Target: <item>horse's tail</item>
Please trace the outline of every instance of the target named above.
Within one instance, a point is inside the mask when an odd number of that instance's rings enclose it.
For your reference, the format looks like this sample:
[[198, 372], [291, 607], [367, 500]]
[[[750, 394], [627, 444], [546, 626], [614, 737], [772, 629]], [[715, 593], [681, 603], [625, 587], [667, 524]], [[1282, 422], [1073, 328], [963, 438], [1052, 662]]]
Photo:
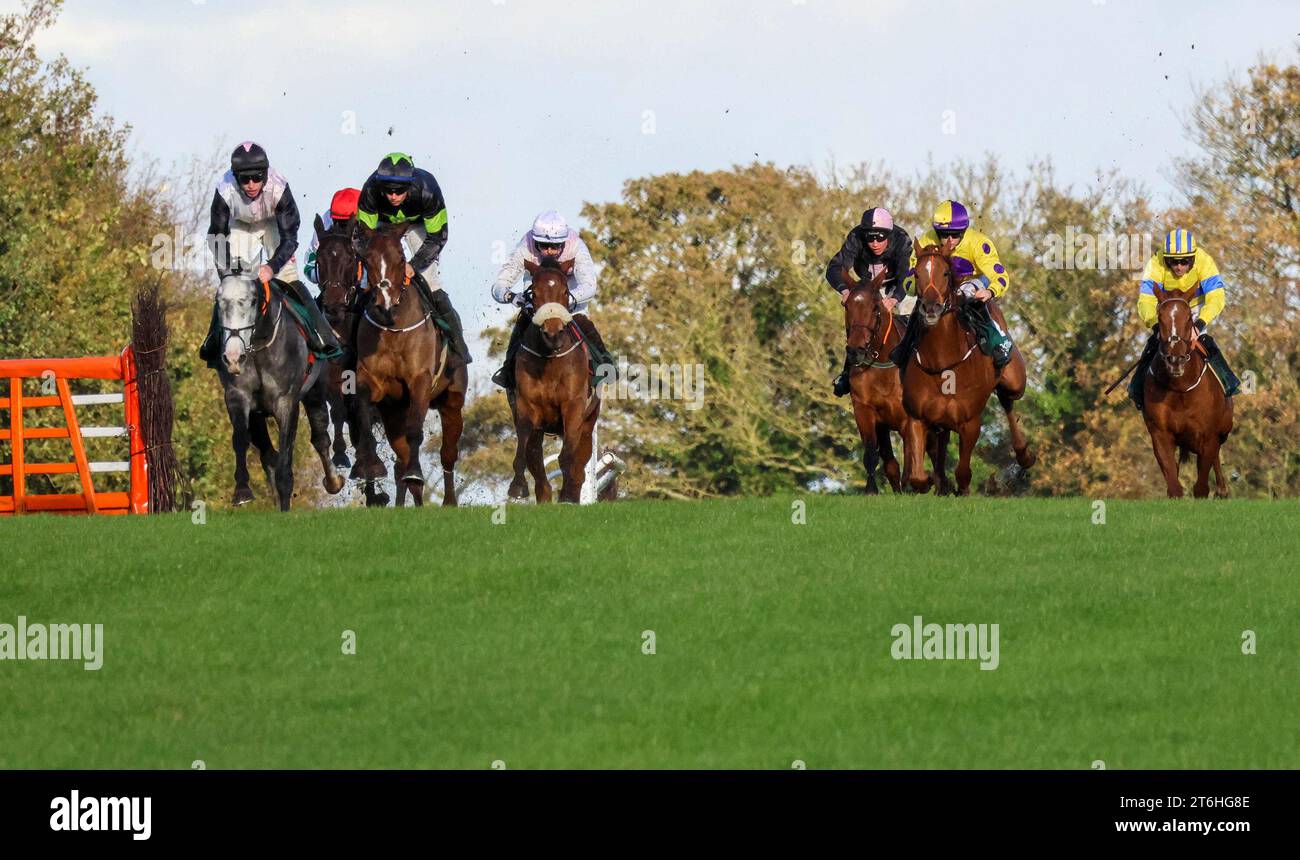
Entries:
[[1179, 465], [1187, 463], [1191, 455], [1190, 449], [1184, 443], [1179, 443], [1178, 447], [1179, 455]]

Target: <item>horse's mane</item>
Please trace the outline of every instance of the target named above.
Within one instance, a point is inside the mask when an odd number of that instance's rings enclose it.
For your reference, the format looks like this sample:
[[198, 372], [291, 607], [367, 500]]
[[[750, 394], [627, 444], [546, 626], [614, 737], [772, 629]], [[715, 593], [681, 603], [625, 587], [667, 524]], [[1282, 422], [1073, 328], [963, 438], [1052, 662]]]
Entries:
[[548, 257], [542, 259], [538, 266], [539, 269], [550, 269], [559, 272], [563, 274], [564, 270], [558, 258]]

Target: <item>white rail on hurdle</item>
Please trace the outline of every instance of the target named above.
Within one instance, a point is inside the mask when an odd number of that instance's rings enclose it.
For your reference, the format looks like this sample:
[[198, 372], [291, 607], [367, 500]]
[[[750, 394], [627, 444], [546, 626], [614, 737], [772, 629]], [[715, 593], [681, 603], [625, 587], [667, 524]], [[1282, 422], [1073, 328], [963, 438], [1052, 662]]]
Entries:
[[[89, 394], [74, 394], [70, 397], [74, 405], [98, 405], [124, 403], [124, 393], [115, 393]], [[82, 426], [79, 431], [83, 438], [103, 438], [124, 437], [128, 435], [127, 427], [118, 426], [93, 427]], [[90, 473], [111, 473], [128, 471], [130, 464], [125, 461], [97, 461], [88, 463]]]
[[[598, 429], [593, 428], [592, 437], [592, 454], [588, 461], [579, 502], [584, 505], [596, 502], [600, 492], [607, 488], [626, 467], [625, 463], [612, 452], [600, 453], [598, 441]], [[544, 457], [544, 465], [549, 466], [557, 462], [559, 457], [558, 452]], [[547, 479], [553, 481], [562, 476], [562, 471], [558, 468], [547, 472]]]

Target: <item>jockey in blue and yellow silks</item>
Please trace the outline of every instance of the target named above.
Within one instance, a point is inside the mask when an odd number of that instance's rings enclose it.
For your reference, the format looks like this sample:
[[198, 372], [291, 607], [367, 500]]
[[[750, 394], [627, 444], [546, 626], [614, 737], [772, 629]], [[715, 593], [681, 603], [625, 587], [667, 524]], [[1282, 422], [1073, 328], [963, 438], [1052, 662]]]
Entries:
[[[981, 351], [992, 358], [995, 368], [999, 370], [1010, 361], [1014, 344], [1008, 334], [989, 312], [988, 302], [1005, 294], [1009, 284], [1009, 274], [999, 258], [996, 247], [985, 234], [970, 227], [970, 215], [960, 202], [949, 200], [940, 204], [933, 216], [931, 228], [918, 239], [920, 247], [932, 245], [940, 247], [949, 258], [954, 278], [959, 284], [957, 292], [972, 300], [958, 316], [975, 330]], [[900, 368], [904, 368], [919, 336], [919, 313], [913, 313], [904, 339], [890, 356]], [[905, 284], [908, 293], [915, 295], [914, 252]]]
[[1139, 316], [1144, 324], [1152, 327], [1152, 332], [1129, 386], [1130, 395], [1137, 408], [1142, 409], [1145, 376], [1158, 347], [1158, 302], [1155, 289], [1193, 293], [1187, 301], [1196, 317], [1195, 336], [1205, 349], [1207, 358], [1223, 385], [1226, 397], [1234, 395], [1239, 390], [1239, 381], [1228, 365], [1217, 345], [1205, 331], [1206, 325], [1220, 314], [1226, 303], [1225, 285], [1214, 260], [1208, 252], [1198, 247], [1194, 235], [1186, 229], [1176, 229], [1167, 234], [1162, 251], [1153, 255], [1146, 265], [1141, 279], [1137, 308]]

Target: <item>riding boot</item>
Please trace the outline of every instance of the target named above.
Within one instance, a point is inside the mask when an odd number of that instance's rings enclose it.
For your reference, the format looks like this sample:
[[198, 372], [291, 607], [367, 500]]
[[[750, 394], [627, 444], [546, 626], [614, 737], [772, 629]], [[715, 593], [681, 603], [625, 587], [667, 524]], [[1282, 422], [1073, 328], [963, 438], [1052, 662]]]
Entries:
[[445, 290], [440, 289], [431, 293], [432, 309], [437, 323], [449, 336], [451, 349], [462, 359], [464, 364], [468, 364], [473, 361], [464, 339], [462, 325], [459, 315], [452, 305]]
[[218, 303], [214, 302], [212, 316], [209, 330], [198, 351], [199, 357], [204, 360], [208, 367], [214, 369], [219, 369], [220, 365], [221, 340], [220, 335], [220, 315]]
[[1240, 381], [1228, 365], [1225, 358], [1213, 338], [1205, 332], [1199, 334], [1198, 339], [1205, 348], [1208, 360], [1223, 386], [1225, 397], [1233, 397], [1240, 390]]
[[839, 397], [845, 396], [851, 390], [849, 357], [846, 355], [844, 366], [842, 372], [833, 380], [833, 392], [834, 396]]
[[316, 302], [309, 294], [304, 284], [299, 280], [281, 281], [294, 304], [302, 312], [296, 315], [303, 321], [310, 351], [320, 359], [333, 360], [343, 356], [344, 352], [332, 329]]
[[1144, 383], [1151, 361], [1154, 357], [1158, 348], [1158, 327], [1153, 327], [1152, 331], [1134, 372], [1128, 383], [1128, 393], [1135, 406], [1140, 412], [1143, 408], [1144, 398]]
[[503, 365], [492, 375], [492, 382], [511, 392], [515, 387], [514, 368], [515, 358], [523, 335], [531, 319], [521, 310], [517, 317], [508, 342]]
[[1004, 332], [993, 318], [986, 303], [978, 301], [965, 305], [966, 316], [975, 332], [980, 350], [992, 358], [995, 370], [1000, 370], [1010, 362], [1013, 344], [1009, 336]]
[[[573, 315], [574, 322], [578, 325], [587, 344], [592, 375], [599, 379], [605, 379], [604, 374], [608, 373], [608, 381], [613, 381], [613, 369], [615, 365], [615, 359], [606, 347], [592, 320], [585, 314], [579, 313]], [[610, 369], [602, 372], [602, 366]]]
[[889, 358], [900, 370], [904, 369], [919, 337], [920, 325], [920, 314], [918, 309], [909, 316], [904, 335], [899, 344], [891, 352]]

